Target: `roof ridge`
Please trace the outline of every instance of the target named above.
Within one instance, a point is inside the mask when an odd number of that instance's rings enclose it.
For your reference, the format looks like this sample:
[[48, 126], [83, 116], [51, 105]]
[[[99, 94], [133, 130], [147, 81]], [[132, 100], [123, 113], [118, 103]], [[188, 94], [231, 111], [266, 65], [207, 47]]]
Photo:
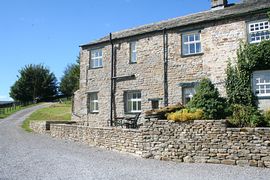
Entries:
[[[137, 26], [118, 31], [112, 33], [112, 37], [116, 39], [121, 38], [126, 38], [138, 35], [145, 33], [148, 33], [161, 30], [165, 28], [171, 29], [172, 28], [179, 27], [196, 23], [198, 23], [209, 20], [215, 20], [223, 18], [227, 16], [232, 15], [241, 14], [267, 8], [270, 8], [270, 1], [268, 0], [255, 0], [257, 6], [252, 6], [254, 5], [254, 1], [249, 1], [242, 3], [237, 3], [235, 4], [222, 9], [214, 10], [208, 10], [200, 12], [193, 13], [182, 16], [180, 16], [173, 18], [169, 18], [169, 19], [156, 22]], [[108, 35], [96, 40], [81, 46], [88, 46], [106, 42], [110, 40]]]

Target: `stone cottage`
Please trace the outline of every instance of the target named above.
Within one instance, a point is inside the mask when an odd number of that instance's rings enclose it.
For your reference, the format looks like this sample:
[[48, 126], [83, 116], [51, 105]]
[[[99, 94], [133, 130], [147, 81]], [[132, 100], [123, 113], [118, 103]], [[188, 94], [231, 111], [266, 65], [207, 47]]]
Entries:
[[[103, 127], [108, 126], [110, 121], [117, 117], [146, 111], [179, 102], [185, 104], [191, 99], [195, 92], [194, 88], [200, 79], [208, 76], [219, 90], [221, 95], [226, 96], [225, 87], [226, 70], [228, 59], [234, 60], [238, 49], [241, 42], [257, 43], [261, 41], [270, 39], [268, 18], [267, 13], [270, 9], [270, 0], [246, 0], [238, 4], [230, 4], [225, 0], [211, 0], [212, 8], [207, 11], [142, 26], [113, 33], [98, 40], [82, 45], [80, 54], [81, 62], [80, 89], [76, 92], [73, 110], [73, 120], [87, 121], [91, 127]], [[260, 99], [260, 106], [265, 107], [270, 96], [270, 70], [253, 72], [253, 86], [254, 92]]]

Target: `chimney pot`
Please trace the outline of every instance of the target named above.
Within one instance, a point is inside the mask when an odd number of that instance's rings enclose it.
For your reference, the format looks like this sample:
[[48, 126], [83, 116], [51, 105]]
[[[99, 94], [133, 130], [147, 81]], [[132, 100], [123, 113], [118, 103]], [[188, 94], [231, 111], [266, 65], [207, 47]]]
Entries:
[[211, 0], [211, 3], [212, 9], [221, 9], [227, 6], [228, 5], [228, 1], [226, 0]]

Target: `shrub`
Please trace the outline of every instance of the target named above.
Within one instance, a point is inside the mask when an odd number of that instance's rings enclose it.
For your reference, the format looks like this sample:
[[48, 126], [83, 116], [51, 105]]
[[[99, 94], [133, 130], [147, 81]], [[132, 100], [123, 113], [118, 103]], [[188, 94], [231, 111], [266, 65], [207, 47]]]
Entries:
[[145, 111], [146, 116], [155, 116], [161, 119], [166, 119], [168, 113], [170, 113], [178, 111], [184, 108], [185, 107], [181, 104], [179, 103], [175, 105], [172, 105], [165, 107], [155, 110], [153, 110]]
[[182, 109], [182, 110], [172, 113], [168, 114], [167, 117], [168, 120], [178, 121], [182, 122], [191, 120], [195, 120], [202, 119], [203, 117], [203, 111], [200, 109]]
[[264, 113], [265, 125], [269, 127], [270, 127], [270, 109]]
[[190, 108], [202, 109], [204, 113], [204, 119], [221, 119], [226, 117], [228, 113], [227, 109], [227, 104], [225, 99], [219, 96], [219, 94], [218, 90], [214, 86], [209, 79], [203, 79], [200, 83], [196, 89], [196, 93], [187, 106]]
[[256, 108], [252, 106], [248, 106], [237, 104], [231, 106], [233, 114], [232, 115], [229, 119], [229, 124], [234, 127], [252, 127], [265, 126], [265, 122], [264, 118], [260, 112]]

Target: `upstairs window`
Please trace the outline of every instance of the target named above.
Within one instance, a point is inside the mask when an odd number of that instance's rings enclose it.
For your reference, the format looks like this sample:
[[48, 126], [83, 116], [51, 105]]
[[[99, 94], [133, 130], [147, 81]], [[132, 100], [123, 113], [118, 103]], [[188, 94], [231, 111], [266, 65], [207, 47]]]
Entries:
[[269, 97], [270, 95], [270, 70], [266, 70], [268, 71], [255, 71], [253, 74], [253, 90], [255, 95], [259, 97]]
[[130, 63], [137, 63], [137, 43], [138, 42], [134, 41], [130, 43]]
[[269, 40], [270, 38], [270, 34], [269, 21], [265, 20], [261, 20], [263, 21], [252, 22], [248, 24], [249, 38], [249, 42], [252, 43], [258, 43], [264, 40]]
[[182, 55], [193, 55], [197, 54], [202, 53], [201, 42], [200, 32], [198, 31], [194, 32], [192, 32], [183, 34], [182, 37]]
[[141, 92], [139, 91], [127, 91], [129, 92], [125, 92], [125, 108], [127, 113], [137, 113], [141, 112]]
[[102, 67], [103, 65], [102, 61], [103, 57], [102, 52], [102, 48], [98, 49], [91, 50], [91, 54], [90, 67], [91, 69], [98, 68]]
[[98, 103], [98, 93], [96, 92], [92, 92], [94, 93], [89, 93], [88, 99], [89, 105], [89, 112], [92, 113], [97, 113], [99, 112]]

